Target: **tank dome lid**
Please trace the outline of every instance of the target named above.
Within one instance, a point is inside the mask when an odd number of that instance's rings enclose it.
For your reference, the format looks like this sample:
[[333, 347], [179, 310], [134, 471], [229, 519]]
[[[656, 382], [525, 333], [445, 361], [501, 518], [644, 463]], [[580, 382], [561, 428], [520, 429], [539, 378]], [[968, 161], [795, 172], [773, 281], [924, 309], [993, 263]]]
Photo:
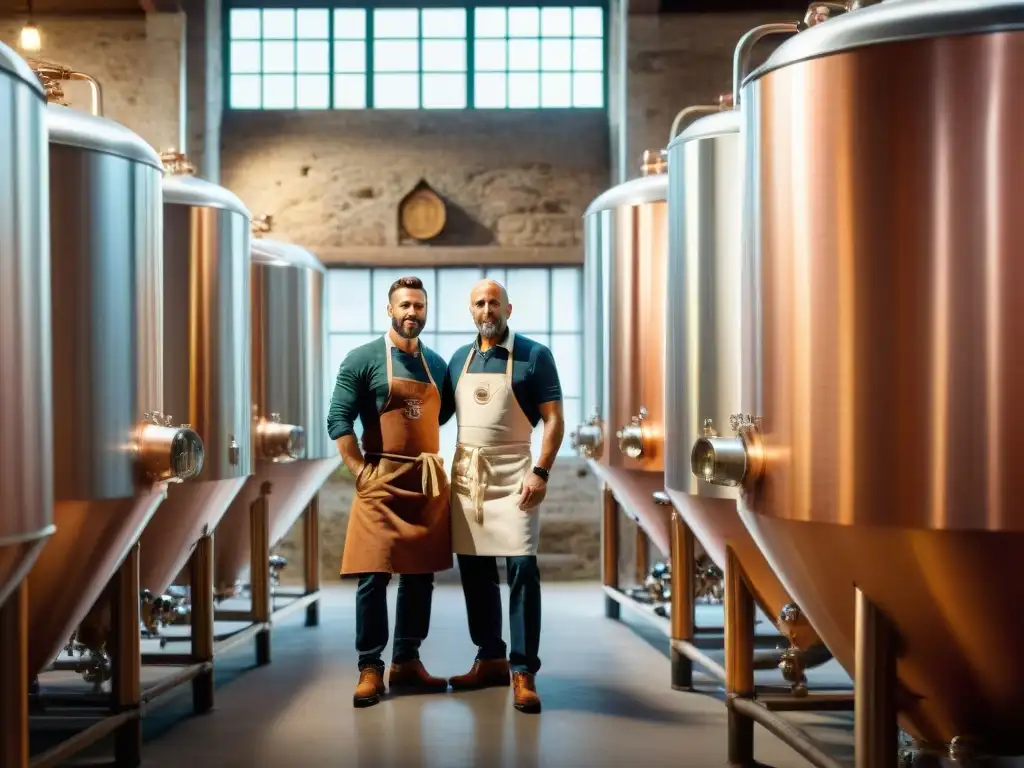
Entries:
[[738, 133], [742, 127], [739, 110], [729, 109], [721, 112], [714, 113], [696, 120], [674, 139], [669, 146], [670, 149], [688, 141]]
[[11, 48], [0, 42], [0, 71], [19, 79], [36, 91], [40, 97], [45, 98], [45, 92], [39, 80], [27, 62]]
[[154, 149], [139, 136], [121, 124], [103, 117], [94, 116], [71, 108], [51, 103], [47, 108], [47, 121], [50, 143], [113, 155], [162, 170], [160, 158]]
[[744, 84], [754, 81], [774, 70], [804, 61], [871, 45], [886, 44], [939, 37], [972, 35], [1024, 29], [1024, 4], [1019, 0], [885, 0], [832, 18], [794, 35], [781, 44], [762, 66], [749, 75]]
[[313, 270], [323, 273], [327, 272], [324, 266], [312, 253], [301, 247], [293, 244], [260, 238], [253, 238], [251, 242], [251, 259], [253, 263], [269, 266], [294, 267]]
[[592, 214], [625, 206], [638, 206], [646, 203], [667, 201], [668, 174], [662, 173], [637, 178], [615, 186], [607, 190], [593, 200], [584, 213], [584, 218]]
[[185, 175], [168, 175], [162, 180], [163, 198], [165, 204], [221, 209], [240, 214], [251, 221], [252, 214], [238, 197], [228, 189], [196, 177]]

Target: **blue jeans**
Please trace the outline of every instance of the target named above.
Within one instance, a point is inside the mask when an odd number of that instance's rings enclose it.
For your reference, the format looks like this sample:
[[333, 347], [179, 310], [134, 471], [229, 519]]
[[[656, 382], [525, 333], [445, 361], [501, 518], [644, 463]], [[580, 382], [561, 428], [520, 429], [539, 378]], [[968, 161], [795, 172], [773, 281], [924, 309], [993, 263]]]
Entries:
[[[386, 589], [392, 578], [390, 573], [370, 573], [360, 575], [356, 595], [356, 647], [359, 655], [358, 668], [375, 667], [383, 672], [384, 666], [382, 655], [389, 639], [389, 633]], [[434, 574], [404, 574], [399, 577], [395, 634], [392, 662], [396, 664], [418, 659], [420, 645], [428, 634], [434, 581]]]
[[[457, 555], [466, 604], [471, 639], [478, 648], [477, 660], [506, 659], [506, 646], [502, 638], [502, 609], [496, 556]], [[511, 648], [508, 661], [512, 670], [534, 674], [540, 669], [539, 647], [541, 623], [541, 591], [539, 570], [536, 556], [515, 556], [506, 558], [509, 587], [511, 591], [509, 611]]]

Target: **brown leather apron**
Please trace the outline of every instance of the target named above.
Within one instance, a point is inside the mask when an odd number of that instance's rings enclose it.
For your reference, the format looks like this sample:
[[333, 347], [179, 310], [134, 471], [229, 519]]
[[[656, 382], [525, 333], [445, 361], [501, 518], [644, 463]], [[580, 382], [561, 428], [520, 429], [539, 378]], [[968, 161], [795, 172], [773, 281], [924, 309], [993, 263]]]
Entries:
[[422, 353], [420, 359], [427, 372], [428, 382], [392, 377], [391, 340], [386, 337], [386, 354], [389, 395], [380, 417], [380, 428], [363, 434], [366, 463], [356, 480], [356, 496], [352, 503], [341, 567], [341, 575], [381, 572], [404, 574], [432, 573], [449, 569], [453, 564], [451, 541], [449, 483], [439, 454], [439, 415], [441, 398]]

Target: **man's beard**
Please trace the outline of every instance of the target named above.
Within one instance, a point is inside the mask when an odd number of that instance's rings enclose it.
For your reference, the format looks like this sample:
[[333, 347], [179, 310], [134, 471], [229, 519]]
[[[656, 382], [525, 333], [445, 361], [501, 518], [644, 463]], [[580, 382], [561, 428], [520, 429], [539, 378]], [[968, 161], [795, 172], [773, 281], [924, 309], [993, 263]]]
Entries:
[[407, 339], [413, 339], [419, 336], [423, 329], [423, 323], [415, 318], [408, 318], [415, 322], [415, 326], [411, 328], [406, 327], [403, 319], [392, 317], [392, 326], [396, 333]]
[[504, 331], [506, 325], [504, 319], [500, 319], [495, 321], [482, 321], [476, 325], [480, 333], [483, 338], [492, 339], [496, 339], [500, 337]]

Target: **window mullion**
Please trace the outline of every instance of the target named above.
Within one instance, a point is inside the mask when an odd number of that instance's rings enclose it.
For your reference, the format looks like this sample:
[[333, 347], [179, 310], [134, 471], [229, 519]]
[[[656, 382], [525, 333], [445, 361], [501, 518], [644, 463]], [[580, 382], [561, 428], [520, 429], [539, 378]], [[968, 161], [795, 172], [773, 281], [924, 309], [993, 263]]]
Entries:
[[374, 18], [374, 9], [371, 7], [366, 8], [366, 41], [365, 45], [366, 59], [366, 106], [371, 109], [375, 107], [374, 74], [374, 43], [375, 39]]
[[471, 7], [466, 7], [466, 78], [466, 109], [475, 109], [475, 9]]
[[333, 110], [335, 107], [335, 95], [334, 91], [335, 85], [335, 47], [334, 12], [332, 8], [328, 7], [328, 20], [327, 29], [328, 51], [328, 110]]

